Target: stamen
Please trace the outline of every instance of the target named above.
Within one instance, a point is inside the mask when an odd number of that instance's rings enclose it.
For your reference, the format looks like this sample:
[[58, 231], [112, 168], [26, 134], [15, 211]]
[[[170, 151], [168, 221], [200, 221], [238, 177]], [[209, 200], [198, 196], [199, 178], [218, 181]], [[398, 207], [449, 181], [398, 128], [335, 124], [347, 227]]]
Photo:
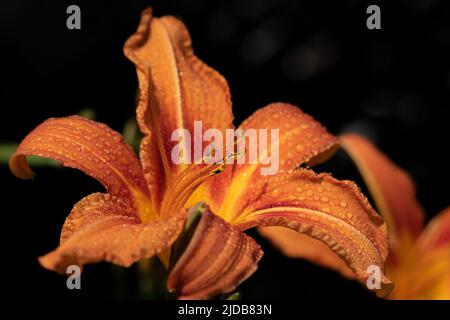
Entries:
[[[203, 165], [191, 165], [185, 170], [174, 180], [169, 193], [167, 194], [168, 196], [163, 199], [161, 207], [161, 216], [166, 216], [180, 209], [194, 192], [208, 177], [216, 175], [224, 171], [227, 165], [227, 160], [231, 157], [235, 158], [237, 154], [230, 154], [224, 159], [215, 163]], [[207, 158], [211, 155], [209, 154], [202, 159], [202, 161], [207, 163]]]

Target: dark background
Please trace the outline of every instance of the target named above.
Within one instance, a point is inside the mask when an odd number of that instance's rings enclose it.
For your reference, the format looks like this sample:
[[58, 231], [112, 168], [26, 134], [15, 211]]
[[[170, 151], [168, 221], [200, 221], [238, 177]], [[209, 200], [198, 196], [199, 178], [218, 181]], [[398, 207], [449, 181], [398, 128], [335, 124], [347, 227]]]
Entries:
[[[122, 54], [123, 43], [136, 29], [142, 8], [152, 5], [156, 15], [175, 14], [187, 24], [198, 56], [225, 76], [230, 84], [237, 124], [258, 108], [275, 101], [292, 102], [314, 116], [335, 134], [348, 130], [356, 130], [369, 136], [399, 164], [410, 172], [418, 185], [418, 196], [427, 212], [427, 220], [448, 205], [448, 124], [450, 113], [450, 9], [444, 0], [373, 1], [369, 2], [352, 0], [340, 1], [235, 0], [221, 1], [77, 1], [16, 1], [2, 1], [0, 13], [0, 143], [18, 142], [37, 125], [49, 117], [70, 115], [87, 108], [95, 109], [96, 119], [121, 132], [125, 121], [134, 114], [134, 102], [137, 84], [134, 67]], [[40, 268], [36, 258], [57, 246], [62, 223], [73, 205], [85, 195], [102, 189], [99, 184], [83, 174], [70, 169], [36, 168], [37, 178], [31, 182], [14, 178], [3, 164], [0, 168], [2, 233], [2, 289], [11, 296], [48, 298], [69, 297], [140, 297], [134, 268], [118, 269], [106, 264], [88, 266], [83, 274], [81, 291], [75, 292], [65, 289], [65, 278]], [[305, 261], [284, 258], [253, 232], [265, 251], [259, 270], [242, 287], [244, 298], [320, 298], [373, 299], [372, 295], [359, 285]], [[322, 170], [333, 171], [336, 177], [361, 180], [346, 157], [339, 152]], [[366, 29], [366, 9], [369, 4], [378, 4], [381, 8], [382, 30]], [[81, 30], [68, 30], [66, 9], [71, 3], [81, 6]]]

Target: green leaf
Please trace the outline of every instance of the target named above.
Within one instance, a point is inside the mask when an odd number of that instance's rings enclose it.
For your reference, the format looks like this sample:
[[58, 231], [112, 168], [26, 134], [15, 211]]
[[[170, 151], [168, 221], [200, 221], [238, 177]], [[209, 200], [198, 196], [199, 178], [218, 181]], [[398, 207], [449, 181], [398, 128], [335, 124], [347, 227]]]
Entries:
[[77, 114], [82, 117], [89, 119], [94, 120], [96, 116], [95, 110], [90, 108], [84, 108], [86, 109], [81, 109]]
[[234, 292], [233, 292], [227, 296], [225, 295], [223, 296], [223, 300], [242, 300], [242, 295], [240, 291], [236, 291]]
[[139, 130], [137, 124], [136, 120], [134, 118], [130, 118], [125, 122], [122, 134], [123, 136], [125, 141], [137, 152], [139, 151], [140, 143], [142, 139], [142, 135]]

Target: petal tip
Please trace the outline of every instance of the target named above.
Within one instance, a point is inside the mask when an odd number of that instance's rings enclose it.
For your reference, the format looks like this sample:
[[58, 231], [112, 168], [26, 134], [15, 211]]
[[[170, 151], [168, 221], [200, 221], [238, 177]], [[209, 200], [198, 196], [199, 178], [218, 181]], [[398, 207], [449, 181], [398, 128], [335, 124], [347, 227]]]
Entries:
[[66, 266], [62, 265], [60, 257], [53, 251], [51, 252], [46, 254], [42, 256], [38, 257], [38, 261], [42, 267], [48, 270], [57, 272], [57, 273], [61, 274], [65, 274], [66, 270]]
[[13, 154], [9, 160], [8, 164], [11, 171], [15, 176], [21, 179], [28, 180], [34, 178], [35, 174], [31, 169], [28, 163], [25, 155], [23, 155], [15, 153], [16, 154]]

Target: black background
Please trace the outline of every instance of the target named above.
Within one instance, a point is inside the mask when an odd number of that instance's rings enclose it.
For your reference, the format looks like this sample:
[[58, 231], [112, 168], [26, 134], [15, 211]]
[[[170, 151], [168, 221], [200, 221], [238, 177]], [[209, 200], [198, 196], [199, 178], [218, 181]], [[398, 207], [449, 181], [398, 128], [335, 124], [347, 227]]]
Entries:
[[[49, 117], [70, 115], [86, 108], [94, 108], [97, 120], [121, 132], [126, 119], [133, 116], [137, 82], [133, 65], [122, 54], [123, 43], [136, 29], [142, 8], [151, 5], [157, 15], [175, 14], [187, 24], [198, 56], [225, 76], [230, 84], [237, 125], [258, 108], [276, 100], [294, 103], [323, 123], [334, 134], [353, 129], [370, 137], [399, 164], [410, 172], [418, 185], [418, 196], [427, 212], [427, 220], [448, 205], [448, 137], [450, 73], [450, 9], [444, 0], [374, 1], [289, 1], [285, 0], [171, 1], [54, 1], [3, 1], [0, 5], [0, 143], [18, 142], [37, 125]], [[117, 271], [107, 264], [88, 266], [83, 274], [83, 290], [76, 292], [66, 290], [65, 278], [39, 267], [36, 258], [57, 246], [61, 225], [74, 203], [91, 192], [102, 190], [99, 184], [81, 173], [68, 169], [36, 168], [37, 178], [32, 181], [22, 181], [13, 177], [5, 165], [0, 166], [2, 235], [2, 289], [10, 295], [46, 298], [71, 297], [139, 297], [134, 268]], [[320, 298], [373, 299], [372, 295], [359, 285], [305, 261], [284, 258], [253, 232], [265, 251], [259, 270], [242, 287], [244, 298]], [[354, 168], [342, 154], [337, 154], [327, 165], [318, 169], [331, 171], [338, 177], [360, 180]], [[366, 9], [369, 4], [379, 4], [382, 15], [382, 30], [366, 29]], [[81, 30], [68, 30], [66, 9], [71, 3], [81, 6]]]

